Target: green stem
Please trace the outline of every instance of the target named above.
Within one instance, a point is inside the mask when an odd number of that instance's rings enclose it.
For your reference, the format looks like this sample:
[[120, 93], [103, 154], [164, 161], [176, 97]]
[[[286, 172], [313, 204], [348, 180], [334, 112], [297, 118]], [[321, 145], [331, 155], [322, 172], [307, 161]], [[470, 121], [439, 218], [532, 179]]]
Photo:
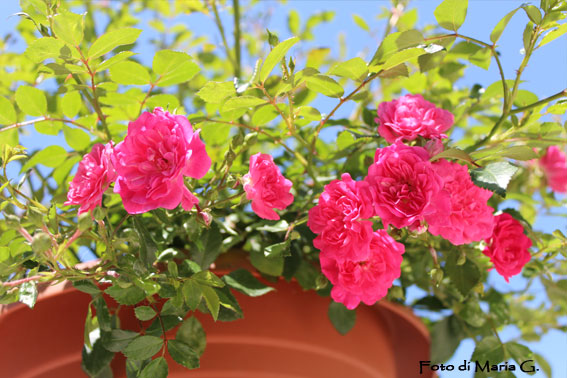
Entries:
[[98, 137], [103, 137], [92, 130], [88, 127], [77, 122], [72, 120], [60, 118], [52, 118], [48, 116], [44, 116], [39, 118], [17, 123], [0, 128], [0, 133], [8, 130], [22, 127], [36, 123], [48, 121], [61, 122], [70, 124], [76, 126], [89, 132]]
[[566, 89], [553, 95], [536, 102], [522, 107], [510, 110], [510, 114], [513, 114], [525, 111], [539, 106], [550, 102], [556, 99], [563, 97], [567, 97], [567, 89]]
[[227, 42], [225, 32], [218, 11], [216, 3], [216, 0], [212, 0], [211, 2], [214, 15], [215, 19], [215, 23], [220, 32], [222, 41], [227, 57], [235, 69], [236, 71], [236, 63], [231, 53], [231, 51], [229, 47]]
[[235, 53], [235, 57], [234, 74], [236, 78], [240, 78], [241, 74], [241, 45], [240, 41], [241, 37], [240, 20], [240, 13], [239, 0], [233, 0], [234, 22], [234, 30], [235, 48], [234, 46]]

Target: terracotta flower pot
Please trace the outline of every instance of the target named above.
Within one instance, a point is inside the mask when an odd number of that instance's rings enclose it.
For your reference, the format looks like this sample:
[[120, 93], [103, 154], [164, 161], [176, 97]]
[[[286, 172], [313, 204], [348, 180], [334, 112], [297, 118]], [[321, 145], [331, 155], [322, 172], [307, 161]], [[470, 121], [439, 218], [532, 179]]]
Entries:
[[[362, 306], [358, 307], [356, 326], [346, 335], [342, 336], [334, 329], [327, 317], [329, 298], [324, 298], [311, 291], [304, 292], [297, 283], [280, 282], [273, 286], [278, 290], [255, 299], [235, 292], [244, 313], [244, 319], [228, 322], [214, 322], [209, 315], [196, 314], [207, 333], [207, 347], [201, 359], [201, 368], [190, 371], [169, 360], [169, 377], [244, 377], [248, 378], [339, 377], [425, 377], [419, 374], [419, 360], [427, 360], [429, 355], [429, 337], [425, 326], [408, 309], [383, 301], [372, 307]], [[3, 376], [14, 378], [69, 378], [85, 376], [81, 369], [81, 351], [83, 343], [83, 329], [90, 296], [76, 290], [68, 283], [48, 287], [42, 292], [33, 310], [22, 304], [0, 307], [0, 364]], [[131, 308], [119, 313], [122, 328], [136, 330], [140, 327]], [[112, 363], [115, 377], [125, 377], [123, 354], [117, 354]]]

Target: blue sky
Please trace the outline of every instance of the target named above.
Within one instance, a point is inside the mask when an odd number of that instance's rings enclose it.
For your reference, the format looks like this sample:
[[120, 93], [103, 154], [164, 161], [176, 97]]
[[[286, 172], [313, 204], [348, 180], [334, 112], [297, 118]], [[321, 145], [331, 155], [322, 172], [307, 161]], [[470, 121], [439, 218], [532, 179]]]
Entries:
[[[303, 47], [330, 47], [334, 56], [338, 54], [338, 34], [343, 33], [346, 39], [347, 59], [360, 55], [364, 59], [369, 59], [379, 44], [385, 26], [384, 21], [377, 18], [381, 8], [390, 6], [388, 1], [352, 0], [333, 1], [313, 0], [290, 0], [284, 6], [274, 1], [260, 1], [256, 9], [273, 9], [267, 28], [278, 33], [281, 40], [291, 36], [287, 28], [287, 15], [289, 10], [294, 9], [298, 11], [303, 22], [313, 13], [324, 10], [336, 11], [333, 22], [320, 25], [315, 30], [315, 41], [303, 42]], [[551, 95], [567, 88], [567, 37], [564, 36], [540, 49], [535, 53], [524, 73], [521, 88], [532, 91], [541, 98]], [[491, 30], [504, 15], [525, 2], [512, 0], [502, 1], [470, 0], [466, 22], [459, 32], [488, 42]], [[520, 11], [513, 18], [499, 42], [502, 63], [507, 78], [513, 78], [522, 58], [522, 32], [527, 20], [526, 15]], [[528, 344], [532, 349], [548, 359], [554, 371], [554, 378], [567, 377], [567, 359], [564, 354], [567, 349], [567, 334], [555, 331], [544, 336], [541, 342]], [[190, 24], [195, 35], [208, 35], [210, 41], [221, 48], [221, 39], [211, 18], [201, 15], [179, 16], [175, 21]], [[474, 66], [467, 68], [465, 77], [456, 84], [467, 88], [477, 83], [485, 87], [500, 79], [494, 61], [488, 71]], [[0, 7], [0, 36], [15, 29], [19, 17], [8, 17], [19, 10], [18, 0], [2, 0]], [[63, 137], [39, 136], [29, 127], [30, 134], [21, 138], [21, 143], [32, 149], [55, 143], [65, 145]], [[413, 2], [417, 5], [419, 15], [418, 26], [436, 23], [432, 12], [441, 1], [418, 0]], [[551, 231], [559, 226], [565, 231], [567, 227], [566, 217], [540, 216], [534, 225], [535, 229]], [[137, 48], [141, 61], [151, 63], [153, 47], [144, 46], [143, 41], [148, 41], [155, 32], [146, 25], [142, 27], [141, 44]], [[449, 363], [457, 365], [470, 358], [474, 345], [470, 339], [463, 343]], [[495, 273], [489, 280], [499, 288], [517, 289], [523, 287], [524, 280], [520, 277], [513, 277], [509, 285]], [[317, 107], [323, 111], [333, 109], [336, 99], [321, 98], [317, 100]], [[352, 14], [359, 14], [371, 28], [371, 34], [363, 30], [353, 22]], [[506, 328], [501, 334], [503, 341], [509, 341], [518, 335], [514, 326]], [[227, 37], [232, 45], [231, 16], [224, 11], [220, 16], [227, 25]], [[336, 117], [348, 116], [354, 104], [345, 104]], [[466, 377], [468, 373], [441, 373], [440, 377]], [[26, 46], [18, 43], [10, 47], [8, 51], [21, 52]], [[543, 289], [537, 285], [530, 290], [537, 298]], [[243, 64], [253, 65], [255, 60], [244, 57]], [[248, 2], [242, 1], [244, 10]], [[535, 377], [544, 377], [539, 372]], [[566, 213], [564, 207], [561, 212]]]

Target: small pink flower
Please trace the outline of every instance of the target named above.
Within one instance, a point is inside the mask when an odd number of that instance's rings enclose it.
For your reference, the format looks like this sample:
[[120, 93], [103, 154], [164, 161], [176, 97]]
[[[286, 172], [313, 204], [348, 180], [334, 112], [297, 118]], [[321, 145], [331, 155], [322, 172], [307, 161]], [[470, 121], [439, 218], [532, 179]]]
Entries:
[[189, 210], [199, 201], [187, 188], [184, 183], [184, 175], [197, 179], [203, 177], [210, 168], [211, 161], [199, 136], [199, 129], [195, 132], [186, 117], [181, 115], [173, 115], [160, 108], [155, 108], [153, 113], [145, 112], [135, 121], [129, 123], [126, 138], [116, 146], [113, 161], [118, 175], [114, 189], [122, 198], [126, 211], [131, 214], [143, 213], [160, 207], [170, 209], [177, 207], [180, 203], [185, 210]]
[[325, 187], [323, 192], [320, 196], [318, 204], [309, 210], [309, 219], [307, 224], [314, 233], [318, 234], [314, 241], [314, 246], [319, 249], [325, 254], [341, 261], [345, 259], [361, 259], [366, 257], [369, 243], [372, 238], [372, 222], [365, 220], [373, 216], [372, 199], [371, 192], [367, 183], [362, 181], [354, 181], [348, 173], [344, 173], [339, 180], [334, 180]]
[[488, 199], [492, 196], [492, 192], [474, 185], [466, 167], [456, 163], [451, 163], [443, 158], [433, 164], [434, 169], [444, 181], [443, 189], [450, 195], [450, 213], [429, 216], [427, 220], [429, 224], [429, 232], [434, 235], [440, 235], [455, 245], [467, 244], [474, 241], [480, 241], [487, 238], [492, 234], [494, 221], [493, 208], [487, 205]]
[[283, 210], [293, 202], [294, 196], [289, 192], [292, 186], [292, 182], [284, 177], [281, 173], [279, 169], [274, 163], [272, 156], [265, 154], [258, 153], [250, 157], [249, 172], [243, 177], [244, 187], [247, 199], [252, 200], [252, 210], [260, 217], [264, 219], [275, 220], [280, 220], [279, 216], [273, 209]]
[[489, 257], [497, 272], [504, 277], [507, 282], [509, 282], [509, 277], [520, 273], [524, 265], [530, 260], [531, 256], [529, 250], [532, 244], [531, 240], [524, 234], [524, 229], [520, 222], [515, 219], [509, 213], [503, 213], [495, 218], [495, 224], [492, 236], [486, 239], [487, 246], [482, 253]]
[[375, 163], [369, 167], [368, 175], [365, 179], [375, 193], [376, 198], [374, 203], [375, 213], [382, 218], [385, 229], [390, 224], [397, 228], [402, 228], [408, 226], [412, 230], [422, 230], [423, 222], [431, 215], [440, 216], [447, 215], [449, 210], [449, 194], [443, 190], [443, 181], [433, 168], [429, 158], [429, 154], [427, 150], [421, 147], [409, 147], [397, 141], [394, 145], [376, 150]]
[[538, 160], [547, 179], [548, 184], [552, 190], [558, 193], [567, 193], [567, 156], [558, 146], [549, 146], [546, 151], [546, 153]]
[[434, 138], [446, 138], [447, 136], [443, 133], [449, 129], [454, 123], [454, 116], [448, 111], [437, 107], [433, 104], [425, 100], [419, 95], [406, 95], [396, 100], [381, 103], [377, 110], [378, 117], [375, 122], [379, 123], [378, 132], [389, 143], [393, 143], [397, 141], [411, 141], [421, 136], [427, 139]]
[[115, 178], [115, 173], [111, 162], [112, 148], [112, 142], [105, 145], [99, 144], [95, 144], [90, 153], [87, 153], [79, 164], [78, 170], [71, 183], [67, 196], [68, 200], [63, 204], [68, 205], [80, 205], [78, 214], [90, 211], [101, 205], [103, 193], [109, 188], [110, 184]]
[[378, 230], [373, 233], [366, 260], [345, 260], [341, 262], [323, 253], [320, 254], [320, 259], [322, 272], [334, 286], [330, 293], [334, 301], [342, 303], [349, 309], [354, 309], [361, 301], [368, 305], [372, 305], [386, 295], [394, 280], [400, 277], [402, 256], [405, 250], [404, 245], [395, 241], [385, 230]]

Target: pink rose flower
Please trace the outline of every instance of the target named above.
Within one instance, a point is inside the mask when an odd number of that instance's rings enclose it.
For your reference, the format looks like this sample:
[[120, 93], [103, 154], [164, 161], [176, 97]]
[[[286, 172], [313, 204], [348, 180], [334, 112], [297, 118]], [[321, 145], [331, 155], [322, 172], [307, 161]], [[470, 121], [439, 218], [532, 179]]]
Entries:
[[390, 102], [382, 102], [377, 109], [378, 117], [375, 122], [379, 123], [378, 132], [389, 143], [393, 143], [397, 141], [411, 141], [421, 136], [427, 139], [434, 138], [446, 138], [447, 136], [443, 133], [449, 129], [454, 123], [454, 116], [448, 111], [437, 107], [433, 104], [425, 100], [419, 95], [406, 95]]
[[344, 173], [339, 180], [333, 180], [330, 184], [326, 185], [323, 192], [320, 196], [318, 204], [309, 210], [309, 218], [307, 224], [314, 233], [318, 234], [314, 241], [314, 246], [319, 249], [325, 254], [341, 261], [345, 259], [360, 259], [365, 258], [368, 252], [368, 246], [372, 237], [372, 221], [364, 220], [373, 217], [372, 196], [368, 183], [361, 181], [354, 181], [348, 173]]
[[483, 254], [489, 257], [497, 272], [504, 277], [507, 282], [509, 282], [509, 277], [520, 273], [524, 265], [530, 260], [531, 256], [529, 250], [533, 242], [524, 234], [524, 229], [520, 222], [515, 219], [508, 213], [503, 213], [495, 218], [495, 224], [492, 236], [485, 240], [488, 246], [484, 249]]
[[104, 145], [98, 143], [94, 145], [90, 153], [87, 153], [79, 164], [78, 170], [71, 183], [67, 196], [67, 201], [63, 204], [68, 205], [80, 205], [78, 214], [90, 211], [101, 205], [103, 193], [109, 188], [110, 184], [115, 178], [115, 172], [111, 162], [112, 150], [112, 141]]
[[170, 209], [177, 207], [180, 203], [185, 210], [189, 210], [199, 201], [188, 189], [184, 183], [184, 175], [197, 179], [203, 177], [210, 168], [211, 161], [199, 136], [199, 129], [195, 132], [186, 117], [181, 115], [173, 115], [160, 108], [155, 108], [153, 113], [145, 112], [135, 121], [129, 123], [126, 138], [116, 146], [113, 160], [118, 177], [113, 191], [120, 194], [126, 211], [131, 214], [143, 213], [160, 207]]
[[275, 220], [280, 220], [279, 216], [273, 209], [283, 210], [293, 202], [294, 196], [289, 192], [292, 186], [292, 182], [284, 177], [278, 168], [274, 163], [271, 155], [258, 153], [250, 157], [249, 172], [243, 177], [244, 187], [247, 199], [252, 201], [252, 210], [260, 217], [264, 219]]
[[385, 229], [390, 224], [397, 228], [402, 228], [408, 226], [411, 230], [422, 229], [422, 222], [435, 213], [436, 217], [447, 215], [449, 210], [449, 194], [443, 190], [443, 181], [433, 168], [429, 158], [429, 153], [425, 148], [406, 146], [399, 141], [390, 146], [376, 150], [375, 163], [369, 167], [368, 175], [365, 179], [374, 191], [376, 196], [374, 204], [375, 214], [381, 217]]
[[429, 232], [434, 235], [439, 235], [456, 245], [466, 244], [476, 241], [484, 240], [492, 235], [494, 221], [493, 208], [487, 205], [488, 199], [492, 196], [492, 192], [474, 185], [466, 167], [456, 163], [451, 163], [443, 158], [433, 164], [434, 169], [444, 182], [443, 189], [450, 195], [450, 214], [431, 215], [427, 220], [429, 224]]
[[567, 193], [567, 156], [558, 146], [549, 146], [546, 151], [546, 152], [539, 160], [540, 165], [547, 179], [548, 184], [552, 190], [558, 193]]
[[402, 256], [405, 250], [404, 245], [395, 241], [385, 230], [378, 230], [372, 234], [367, 258], [362, 260], [345, 260], [341, 262], [323, 253], [320, 254], [320, 259], [322, 272], [334, 286], [330, 293], [334, 301], [342, 303], [349, 309], [354, 309], [361, 301], [368, 305], [372, 305], [386, 295], [394, 280], [400, 277]]

